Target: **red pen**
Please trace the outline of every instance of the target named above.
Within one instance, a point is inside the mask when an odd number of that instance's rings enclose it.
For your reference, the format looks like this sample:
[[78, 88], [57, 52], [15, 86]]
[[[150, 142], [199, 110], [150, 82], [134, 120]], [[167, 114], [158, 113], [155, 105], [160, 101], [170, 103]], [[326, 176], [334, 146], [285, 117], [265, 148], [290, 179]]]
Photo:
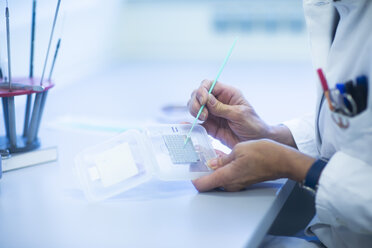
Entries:
[[334, 107], [332, 103], [332, 102], [328, 85], [325, 77], [321, 68], [320, 67], [317, 71], [322, 87], [324, 92], [324, 94], [328, 102], [329, 107], [331, 111], [334, 111]]

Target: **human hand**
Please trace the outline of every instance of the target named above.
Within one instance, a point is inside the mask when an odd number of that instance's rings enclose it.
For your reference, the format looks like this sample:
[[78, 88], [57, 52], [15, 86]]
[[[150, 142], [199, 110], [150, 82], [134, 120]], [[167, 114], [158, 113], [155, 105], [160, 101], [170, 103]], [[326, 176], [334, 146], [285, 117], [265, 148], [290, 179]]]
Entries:
[[249, 141], [240, 143], [236, 145], [230, 154], [208, 161], [208, 166], [216, 170], [211, 174], [192, 181], [196, 189], [201, 192], [211, 190], [218, 187], [222, 187], [227, 191], [238, 191], [252, 184], [280, 178], [289, 178], [298, 181], [302, 181], [305, 177], [308, 170], [315, 159], [287, 146], [268, 140], [259, 140], [255, 141]]
[[243, 141], [269, 137], [270, 128], [256, 113], [253, 108], [243, 96], [240, 91], [230, 86], [225, 85], [219, 82], [215, 86], [211, 94], [207, 94], [213, 81], [207, 80], [203, 80], [199, 88], [192, 93], [191, 98], [188, 103], [188, 107], [190, 112], [193, 116], [197, 116], [198, 111], [202, 105], [206, 104], [206, 108], [204, 108], [200, 116], [200, 120], [204, 121], [203, 125], [210, 135], [218, 139], [224, 144], [231, 148], [235, 146], [239, 142]]

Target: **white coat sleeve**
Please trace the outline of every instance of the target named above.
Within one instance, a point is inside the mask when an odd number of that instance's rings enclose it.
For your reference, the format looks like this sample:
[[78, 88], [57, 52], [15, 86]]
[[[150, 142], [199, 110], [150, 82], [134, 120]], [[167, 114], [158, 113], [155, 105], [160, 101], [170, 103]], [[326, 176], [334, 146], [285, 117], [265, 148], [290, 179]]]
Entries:
[[299, 151], [300, 151], [310, 156], [316, 157], [318, 154], [317, 148], [316, 148], [314, 120], [314, 114], [306, 114], [300, 118], [294, 119], [282, 123], [289, 128]]
[[319, 187], [316, 196], [316, 209], [318, 217], [321, 222], [329, 224], [333, 226], [345, 226], [357, 233], [372, 234], [372, 165], [340, 151], [334, 154], [323, 171], [319, 180]]

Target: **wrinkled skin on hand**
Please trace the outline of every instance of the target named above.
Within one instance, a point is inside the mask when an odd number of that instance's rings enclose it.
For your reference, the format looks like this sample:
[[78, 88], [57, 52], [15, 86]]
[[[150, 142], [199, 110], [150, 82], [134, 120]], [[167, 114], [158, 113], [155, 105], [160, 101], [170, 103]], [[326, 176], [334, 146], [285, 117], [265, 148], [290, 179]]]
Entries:
[[211, 190], [218, 187], [222, 187], [227, 191], [238, 191], [254, 183], [281, 178], [290, 178], [299, 181], [303, 179], [315, 159], [306, 155], [301, 153], [297, 150], [270, 140], [257, 140], [255, 141], [248, 141], [240, 143], [235, 146], [230, 154], [226, 155], [221, 155], [217, 158], [209, 161], [208, 166], [216, 170], [211, 174], [194, 180], [193, 183], [196, 189], [201, 192]]
[[219, 82], [214, 87], [212, 94], [208, 94], [208, 91], [211, 86], [212, 82], [211, 80], [204, 80], [201, 84], [199, 88], [192, 93], [191, 98], [188, 103], [188, 107], [191, 114], [196, 117], [199, 110], [202, 105], [207, 104], [200, 116], [200, 120], [204, 121], [203, 125], [209, 134], [231, 148], [233, 148], [238, 142], [266, 137], [270, 127], [261, 120], [247, 100], [244, 98], [240, 91], [230, 86], [225, 85]]
[[289, 129], [285, 125], [270, 126], [265, 123], [257, 114], [249, 103], [243, 96], [241, 92], [234, 88], [223, 84], [219, 82], [214, 87], [212, 94], [208, 93], [212, 83], [210, 80], [204, 80], [198, 89], [193, 92], [188, 103], [188, 107], [190, 112], [193, 116], [197, 116], [200, 107], [205, 104], [205, 108], [200, 116], [200, 120], [204, 121], [203, 125], [206, 129], [208, 133], [229, 147], [233, 149], [229, 155], [219, 153], [219, 157], [208, 162], [208, 166], [216, 170], [211, 174], [194, 180], [193, 183], [197, 190], [201, 191], [207, 191], [218, 187], [222, 187], [228, 191], [235, 191], [240, 190], [254, 183], [286, 177], [298, 181], [302, 181], [305, 177], [308, 170], [315, 159], [299, 152], [292, 135]]

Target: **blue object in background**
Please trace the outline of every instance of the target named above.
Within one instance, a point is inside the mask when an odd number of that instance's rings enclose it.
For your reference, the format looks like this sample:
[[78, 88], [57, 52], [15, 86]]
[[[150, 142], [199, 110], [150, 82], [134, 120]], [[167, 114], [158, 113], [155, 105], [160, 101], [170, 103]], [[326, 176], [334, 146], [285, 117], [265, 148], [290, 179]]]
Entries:
[[2, 177], [2, 159], [0, 155], [0, 180]]

